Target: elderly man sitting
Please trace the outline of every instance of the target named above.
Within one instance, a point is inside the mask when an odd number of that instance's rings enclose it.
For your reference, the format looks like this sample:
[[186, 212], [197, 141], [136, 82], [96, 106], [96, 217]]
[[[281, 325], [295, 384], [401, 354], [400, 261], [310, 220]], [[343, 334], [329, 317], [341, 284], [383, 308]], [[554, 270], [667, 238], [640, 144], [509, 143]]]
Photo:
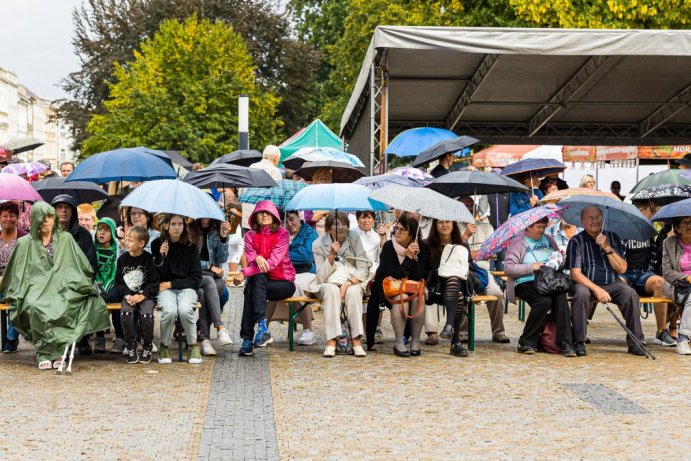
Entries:
[[[570, 240], [567, 249], [567, 268], [571, 270], [571, 275], [574, 282], [574, 294], [572, 304], [572, 316], [574, 347], [578, 356], [586, 356], [585, 343], [588, 313], [593, 300], [603, 303], [613, 302], [618, 305], [628, 327], [642, 342], [643, 334], [639, 317], [639, 297], [635, 290], [619, 279], [619, 275], [627, 272], [627, 263], [623, 256], [624, 248], [619, 237], [614, 233], [603, 230], [603, 216], [599, 207], [591, 206], [583, 209], [581, 219], [584, 229]], [[628, 352], [638, 356], [645, 356], [644, 351], [627, 336]]]

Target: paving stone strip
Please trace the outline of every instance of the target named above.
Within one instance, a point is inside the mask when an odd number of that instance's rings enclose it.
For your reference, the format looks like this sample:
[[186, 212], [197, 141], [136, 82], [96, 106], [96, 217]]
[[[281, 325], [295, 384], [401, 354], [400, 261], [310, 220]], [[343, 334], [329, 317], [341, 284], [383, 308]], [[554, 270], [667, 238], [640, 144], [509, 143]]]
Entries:
[[274, 417], [268, 356], [266, 348], [257, 348], [253, 357], [239, 358], [237, 354], [240, 340], [237, 335], [242, 314], [242, 293], [240, 289], [231, 288], [231, 294], [228, 306], [226, 325], [230, 330], [236, 344], [217, 356], [213, 373], [206, 414], [199, 450], [199, 460], [226, 460], [236, 459], [249, 460], [278, 460], [279, 456]]
[[560, 385], [565, 389], [570, 391], [589, 404], [603, 413], [611, 415], [616, 414], [645, 414], [650, 412], [644, 408], [615, 391], [601, 384], [593, 383], [565, 383]]

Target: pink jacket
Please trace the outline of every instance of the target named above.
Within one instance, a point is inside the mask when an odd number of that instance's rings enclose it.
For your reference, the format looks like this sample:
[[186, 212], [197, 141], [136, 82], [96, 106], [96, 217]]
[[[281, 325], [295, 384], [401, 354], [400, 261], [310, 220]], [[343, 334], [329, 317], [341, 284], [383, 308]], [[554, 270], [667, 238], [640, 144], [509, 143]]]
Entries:
[[[295, 270], [289, 257], [290, 236], [287, 230], [280, 226], [276, 232], [272, 232], [270, 227], [261, 227], [258, 233], [251, 229], [245, 236], [245, 252], [248, 265], [241, 273], [247, 278], [261, 273], [256, 263], [257, 255], [265, 258], [269, 266], [268, 278], [272, 280], [284, 280], [292, 282], [295, 280]], [[263, 211], [270, 212], [281, 224], [280, 215], [274, 204], [270, 201], [261, 201], [257, 205], [249, 220], [251, 224], [256, 213]]]

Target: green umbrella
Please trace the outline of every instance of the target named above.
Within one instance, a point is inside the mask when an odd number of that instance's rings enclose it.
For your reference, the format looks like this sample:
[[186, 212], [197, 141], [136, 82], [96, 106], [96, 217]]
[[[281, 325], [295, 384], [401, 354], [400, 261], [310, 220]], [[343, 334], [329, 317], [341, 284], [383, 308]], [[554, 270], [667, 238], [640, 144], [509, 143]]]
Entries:
[[633, 194], [637, 193], [644, 189], [657, 186], [666, 185], [691, 184], [691, 180], [679, 175], [685, 170], [675, 169], [669, 169], [664, 171], [650, 175], [638, 182], [631, 192]]

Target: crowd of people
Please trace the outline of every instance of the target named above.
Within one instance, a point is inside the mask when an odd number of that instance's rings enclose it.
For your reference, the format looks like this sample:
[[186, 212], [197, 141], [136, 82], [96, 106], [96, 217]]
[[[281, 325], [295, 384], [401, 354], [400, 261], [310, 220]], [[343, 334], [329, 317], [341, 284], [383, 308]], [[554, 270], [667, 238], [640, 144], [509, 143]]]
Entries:
[[[301, 311], [299, 345], [314, 345], [318, 341], [313, 326], [314, 312], [321, 308], [324, 319], [324, 357], [336, 356], [346, 320], [354, 357], [364, 357], [385, 341], [382, 326], [383, 313], [388, 310], [393, 333], [393, 354], [398, 357], [420, 357], [424, 344], [432, 346], [449, 339], [449, 353], [456, 357], [467, 357], [468, 304], [474, 295], [492, 295], [486, 303], [493, 342], [511, 343], [504, 329], [504, 303], [522, 300], [531, 308], [517, 346], [518, 353], [533, 354], [543, 348], [542, 336], [550, 321], [555, 325], [556, 351], [567, 357], [586, 356], [587, 326], [597, 302], [617, 304], [628, 328], [639, 341], [644, 341], [639, 312], [639, 296], [673, 298], [674, 304], [656, 303], [656, 345], [675, 347], [679, 354], [690, 355], [691, 312], [689, 296], [682, 297], [672, 289], [681, 281], [691, 284], [691, 214], [659, 228], [657, 237], [644, 242], [620, 239], [616, 232], [603, 229], [603, 212], [596, 206], [586, 207], [580, 216], [583, 229], [565, 221], [543, 218], [527, 227], [496, 259], [478, 261], [479, 246], [508, 218], [539, 206], [543, 196], [569, 187], [559, 176], [516, 175], [529, 192], [457, 197], [470, 210], [475, 222], [444, 221], [393, 209], [393, 220], [376, 211], [343, 212], [282, 210], [269, 200], [252, 205], [239, 203], [237, 189], [214, 190], [228, 220], [194, 219], [175, 214], [158, 215], [131, 206], [108, 216], [106, 205], [98, 210], [68, 194], [58, 195], [50, 203], [36, 202], [30, 210], [30, 228], [23, 231], [18, 224], [20, 209], [15, 202], [0, 203], [0, 292], [13, 309], [4, 353], [17, 351], [20, 335], [34, 345], [39, 369], [59, 368], [65, 346], [75, 342], [81, 355], [106, 352], [106, 332], [113, 330], [112, 354], [124, 354], [128, 363], [149, 363], [155, 356], [160, 364], [172, 363], [170, 349], [176, 319], [180, 320], [188, 348], [188, 363], [197, 364], [217, 352], [212, 343], [212, 325], [220, 348], [233, 343], [222, 317], [231, 289], [244, 290], [239, 356], [252, 356], [254, 349], [273, 343], [270, 322], [285, 313], [284, 299], [295, 296], [320, 299]], [[556, 251], [562, 254], [574, 287], [571, 300], [566, 293], [544, 295], [537, 290], [533, 279]], [[263, 170], [275, 179], [283, 178], [278, 147], [268, 145], [261, 161], [249, 167]], [[440, 270], [446, 261], [441, 255], [458, 250], [463, 271], [450, 275]], [[425, 292], [390, 292], [392, 280], [426, 287]], [[450, 172], [454, 154], [443, 157], [431, 173], [437, 178]], [[633, 203], [649, 219], [659, 207], [652, 199]], [[313, 174], [313, 183], [331, 183], [334, 172], [327, 167]], [[637, 356], [646, 355], [639, 342], [627, 336], [627, 352]], [[155, 345], [155, 305], [160, 309], [160, 341]], [[594, 189], [595, 179], [586, 174], [579, 186]], [[59, 166], [63, 176], [69, 175], [75, 166], [68, 162]], [[621, 185], [615, 182], [610, 191], [620, 198]], [[106, 304], [120, 304], [109, 315]]]

